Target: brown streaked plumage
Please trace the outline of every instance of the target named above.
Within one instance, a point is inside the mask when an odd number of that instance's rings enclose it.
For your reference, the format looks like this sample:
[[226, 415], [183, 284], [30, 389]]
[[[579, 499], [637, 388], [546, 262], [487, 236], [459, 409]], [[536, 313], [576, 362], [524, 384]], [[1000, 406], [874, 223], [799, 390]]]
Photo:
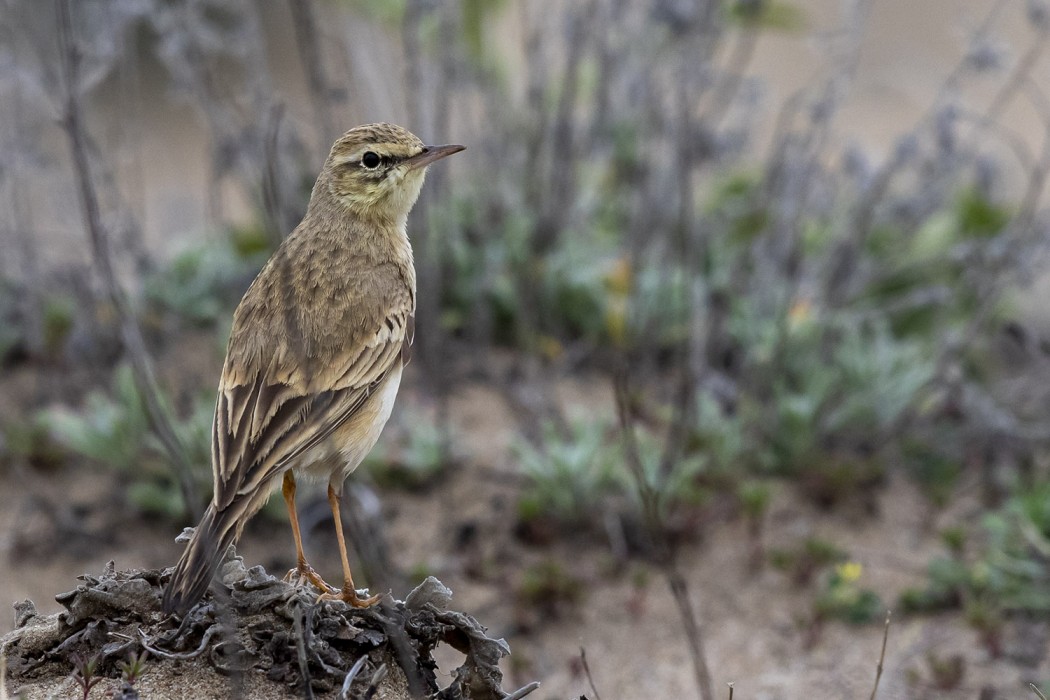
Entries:
[[[357, 607], [373, 604], [379, 597], [358, 599], [350, 573], [339, 515], [339, 500], [343, 482], [371, 450], [389, 416], [412, 341], [415, 304], [415, 271], [405, 225], [430, 163], [464, 149], [462, 145], [427, 147], [407, 130], [389, 123], [355, 127], [335, 142], [313, 189], [305, 218], [272, 256], [248, 290], [237, 308], [219, 387], [212, 433], [214, 496], [171, 577], [163, 599], [164, 611], [184, 614], [203, 596], [227, 547], [238, 538], [246, 522], [263, 504], [281, 479], [297, 550], [297, 568], [290, 573], [319, 587], [325, 596], [340, 598]], [[344, 586], [338, 591], [325, 583], [305, 561], [294, 503], [295, 472], [326, 478], [343, 564]]]

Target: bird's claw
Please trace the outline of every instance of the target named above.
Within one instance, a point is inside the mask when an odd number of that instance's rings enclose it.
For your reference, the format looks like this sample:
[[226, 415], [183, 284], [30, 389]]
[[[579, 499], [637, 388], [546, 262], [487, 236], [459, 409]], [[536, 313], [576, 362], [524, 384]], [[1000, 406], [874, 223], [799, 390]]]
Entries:
[[323, 593], [318, 597], [317, 602], [329, 600], [339, 600], [355, 608], [361, 609], [370, 607], [378, 603], [382, 597], [382, 594], [373, 595], [366, 598], [361, 598], [355, 589], [344, 587], [342, 590]]
[[307, 582], [313, 585], [324, 594], [330, 594], [335, 593], [340, 590], [326, 583], [314, 569], [308, 565], [300, 565], [288, 571], [283, 580], [292, 583], [297, 587], [303, 587]]

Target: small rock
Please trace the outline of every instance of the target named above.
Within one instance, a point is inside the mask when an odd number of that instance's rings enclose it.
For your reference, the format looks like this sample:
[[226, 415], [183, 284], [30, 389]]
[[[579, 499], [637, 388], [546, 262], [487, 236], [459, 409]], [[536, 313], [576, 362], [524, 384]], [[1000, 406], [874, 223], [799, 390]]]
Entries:
[[15, 609], [15, 627], [18, 628], [24, 627], [28, 622], [38, 615], [35, 605], [31, 600], [26, 599], [22, 601], [14, 603], [12, 607]]
[[433, 576], [429, 576], [409, 593], [405, 601], [406, 607], [410, 610], [420, 610], [428, 603], [432, 605], [439, 610], [446, 610], [452, 597], [452, 591]]

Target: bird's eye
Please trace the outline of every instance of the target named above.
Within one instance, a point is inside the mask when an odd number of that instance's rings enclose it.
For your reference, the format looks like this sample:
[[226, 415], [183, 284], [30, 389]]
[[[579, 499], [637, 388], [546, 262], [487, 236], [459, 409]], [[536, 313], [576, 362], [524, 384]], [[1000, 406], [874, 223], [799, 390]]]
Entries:
[[375, 169], [381, 164], [382, 160], [380, 156], [377, 153], [370, 151], [363, 153], [361, 160], [362, 166], [368, 169]]

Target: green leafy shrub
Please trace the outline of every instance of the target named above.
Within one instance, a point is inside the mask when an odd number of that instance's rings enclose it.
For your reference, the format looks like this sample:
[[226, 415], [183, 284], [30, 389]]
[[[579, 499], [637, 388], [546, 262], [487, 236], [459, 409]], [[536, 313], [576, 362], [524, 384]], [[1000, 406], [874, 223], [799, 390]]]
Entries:
[[376, 448], [366, 457], [364, 467], [380, 486], [416, 491], [426, 490], [435, 484], [438, 480], [452, 465], [454, 458], [448, 451], [456, 442], [455, 435], [448, 435], [430, 419], [418, 413], [411, 412], [400, 417], [398, 423], [402, 429], [395, 434], [388, 427]]
[[37, 414], [25, 419], [7, 422], [3, 427], [2, 433], [3, 437], [0, 456], [22, 459], [35, 468], [46, 470], [56, 468], [67, 460], [67, 451], [54, 438], [47, 422], [42, 415]]
[[144, 293], [146, 301], [155, 312], [170, 313], [194, 325], [207, 326], [230, 314], [251, 281], [271, 252], [268, 241], [263, 233], [254, 229], [233, 230], [223, 241], [203, 244], [185, 250], [176, 255], [167, 265], [148, 276], [144, 282]]
[[72, 299], [58, 295], [52, 295], [45, 300], [42, 312], [43, 313], [41, 330], [44, 351], [52, 356], [58, 356], [64, 347], [67, 339], [73, 328], [76, 311], [76, 307]]
[[835, 545], [825, 540], [811, 536], [792, 548], [779, 548], [770, 550], [769, 557], [773, 567], [786, 573], [796, 587], [807, 587], [819, 574], [835, 564], [843, 562], [847, 559], [847, 554]]
[[[57, 442], [70, 451], [123, 474], [129, 500], [144, 512], [174, 518], [183, 515], [186, 507], [176, 477], [177, 472], [150, 426], [145, 408], [129, 367], [120, 365], [114, 373], [112, 390], [107, 393], [98, 391], [89, 394], [82, 409], [76, 411], [65, 408], [47, 410], [41, 414], [41, 419]], [[197, 471], [202, 492], [210, 488], [210, 434], [214, 401], [202, 396], [193, 404], [193, 411], [184, 419], [175, 421], [174, 426], [181, 443], [187, 450], [190, 463], [201, 466]]]
[[1020, 613], [1045, 617], [1050, 615], [1050, 483], [1041, 483], [1032, 488], [1021, 489], [1001, 508], [986, 514], [980, 522], [970, 556], [965, 556], [961, 533], [954, 531], [944, 537], [950, 556], [935, 558], [929, 565], [925, 585], [902, 592], [899, 606], [907, 612], [921, 613], [962, 608], [968, 622], [980, 635], [992, 655], [1000, 653], [1003, 627], [1008, 616]]
[[10, 353], [20, 346], [26, 346], [25, 330], [22, 326], [17, 307], [17, 291], [14, 285], [4, 278], [0, 278], [0, 365], [8, 359]]
[[530, 611], [541, 611], [546, 618], [561, 618], [581, 603], [584, 597], [585, 589], [583, 582], [560, 563], [552, 559], [546, 559], [524, 569], [517, 587], [516, 596], [519, 606]]
[[869, 589], [859, 586], [859, 580], [862, 575], [862, 566], [855, 562], [844, 562], [835, 567], [828, 576], [825, 585], [817, 597], [814, 604], [816, 614], [823, 619], [835, 619], [854, 624], [866, 624], [885, 617], [886, 609], [878, 595]]
[[569, 523], [586, 522], [604, 511], [606, 499], [618, 493], [622, 483], [619, 450], [610, 424], [599, 420], [589, 421], [579, 419], [568, 422], [568, 434], [563, 435], [556, 424], [549, 422], [544, 426], [542, 444], [535, 445], [522, 441], [515, 446], [515, 453], [527, 479], [518, 503], [519, 517], [526, 521], [541, 518], [550, 518]]

